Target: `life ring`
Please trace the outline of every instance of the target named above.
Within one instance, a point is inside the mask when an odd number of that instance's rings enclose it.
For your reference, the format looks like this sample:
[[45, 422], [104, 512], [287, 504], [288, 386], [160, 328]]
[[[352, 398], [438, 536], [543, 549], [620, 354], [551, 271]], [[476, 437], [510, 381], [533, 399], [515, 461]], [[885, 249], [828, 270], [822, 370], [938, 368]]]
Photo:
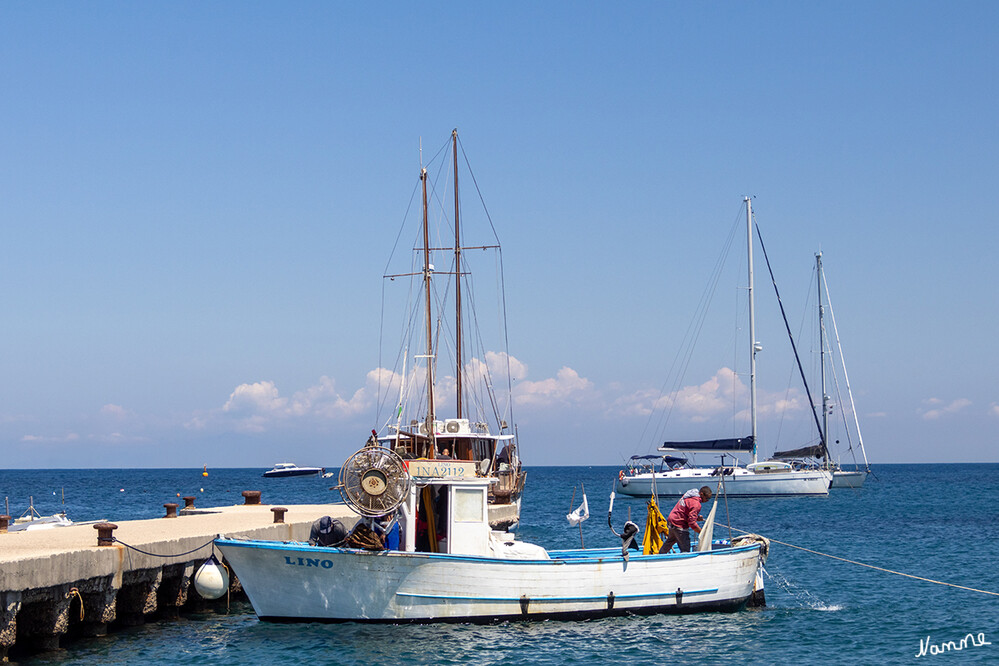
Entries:
[[623, 470], [619, 471], [619, 480], [623, 480], [625, 475]]

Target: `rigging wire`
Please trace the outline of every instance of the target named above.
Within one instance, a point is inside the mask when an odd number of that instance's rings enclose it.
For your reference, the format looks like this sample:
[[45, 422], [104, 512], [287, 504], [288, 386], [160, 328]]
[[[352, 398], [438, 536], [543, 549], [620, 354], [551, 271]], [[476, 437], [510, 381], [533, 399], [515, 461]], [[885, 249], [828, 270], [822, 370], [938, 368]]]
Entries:
[[[381, 294], [381, 303], [379, 327], [378, 362], [378, 367], [383, 368], [382, 354], [384, 339], [385, 307], [385, 276], [388, 272], [403, 232], [419, 188], [419, 180], [412, 190], [411, 196], [391, 250], [384, 269]], [[383, 406], [382, 399], [382, 373], [379, 371], [376, 386], [375, 422], [379, 422], [379, 415]], [[386, 395], [389, 388], [386, 387]]]
[[[419, 180], [414, 188], [393, 247], [383, 273], [382, 304], [379, 331], [379, 369], [383, 368], [382, 353], [384, 338], [385, 310], [386, 296], [384, 278], [394, 280], [396, 276], [387, 275], [413, 207], [413, 203], [420, 188]], [[406, 314], [402, 319], [402, 341], [410, 339], [415, 326], [417, 308], [414, 307], [413, 292], [413, 275], [417, 274], [416, 252], [412, 252], [410, 261], [409, 288], [406, 303]], [[383, 373], [379, 370], [377, 380], [376, 423], [380, 421], [380, 415], [386, 404], [391, 390], [391, 381], [383, 390], [382, 381]], [[400, 369], [402, 359], [408, 348], [405, 344], [400, 344], [393, 368], [393, 373]], [[448, 146], [445, 141], [431, 159], [431, 163], [437, 160]], [[420, 245], [418, 232], [412, 244], [415, 249]], [[421, 149], [421, 169], [423, 168]], [[422, 265], [418, 269], [422, 275]], [[399, 381], [405, 381], [402, 376]], [[386, 426], [390, 420], [386, 420]]]
[[[821, 436], [822, 431], [814, 405], [797, 350], [791, 331], [783, 304], [769, 260], [758, 223], [756, 226], [757, 236], [760, 241], [761, 246], [775, 292], [795, 358], [804, 384], [809, 403], [812, 405], [812, 412], [818, 431]], [[824, 442], [825, 456], [828, 460], [828, 450]]]
[[470, 176], [496, 243], [499, 262], [501, 299], [502, 307], [502, 316], [504, 339], [504, 350], [506, 365], [507, 385], [509, 400], [510, 423], [514, 422], [512, 394], [512, 384], [509, 348], [509, 336], [505, 284], [505, 277], [502, 258], [502, 249], [499, 237], [473, 170], [465, 152], [463, 144], [459, 135], [457, 140], [466, 167]]
[[[483, 375], [481, 382], [464, 382], [463, 398], [469, 399], [470, 405], [469, 416], [477, 416], [479, 421], [487, 421], [488, 403], [499, 426], [503, 413], [509, 413], [512, 422], [512, 380], [510, 376], [509, 333], [506, 317], [505, 286], [503, 282], [502, 257], [495, 228], [462, 146], [462, 154], [486, 215], [493, 238], [497, 240], [495, 248], [482, 247], [497, 250], [500, 281], [499, 298], [507, 379], [508, 396], [506, 408], [501, 410], [495, 394], [481, 330], [474, 289], [464, 293], [462, 319], [470, 323], [475, 335], [464, 337], [462, 356], [479, 360], [475, 367], [483, 371], [476, 374]], [[427, 163], [427, 183], [433, 206], [431, 225], [434, 238], [430, 251], [440, 260], [439, 252], [448, 250], [451, 243], [441, 241], [443, 231], [449, 227], [453, 238], [454, 226], [445, 206], [443, 189], [437, 187], [441, 180], [452, 175], [451, 161], [441, 157], [450, 146], [450, 137]], [[431, 282], [432, 298], [436, 309], [433, 346], [435, 350], [433, 358], [423, 360], [432, 364], [435, 372], [442, 361], [447, 363], [448, 354], [455, 363], [458, 355], [454, 345], [454, 326], [461, 325], [445, 316], [452, 289], [451, 280], [446, 280], [441, 292], [435, 280]], [[423, 282], [414, 277], [422, 274], [422, 262], [416, 255], [422, 252], [422, 241], [417, 233], [409, 279], [410, 285], [407, 314], [403, 321], [402, 334], [403, 343], [397, 356], [394, 371], [399, 371], [405, 350], [411, 348], [405, 344], [419, 328], [419, 307], [413, 304], [423, 291]], [[386, 387], [383, 373], [379, 373], [379, 397], [376, 407], [376, 418], [389, 402], [393, 376]], [[387, 298], [383, 282], [379, 345], [379, 367], [381, 362]], [[400, 391], [405, 394], [420, 383], [419, 373], [415, 368]], [[440, 263], [449, 265], [449, 271], [434, 270], [434, 274], [456, 274], [455, 258], [452, 254], [448, 259]], [[466, 268], [463, 261], [462, 274], [455, 277], [472, 283], [472, 271]], [[423, 406], [426, 400], [425, 380], [416, 406]], [[411, 196], [406, 218], [411, 214], [418, 189], [418, 185]], [[391, 252], [394, 258], [402, 233], [401, 229]], [[462, 378], [469, 377], [468, 368], [462, 368]], [[387, 264], [384, 277], [402, 277], [402, 275], [389, 276]], [[401, 401], [411, 409], [409, 397]]]
[[[795, 363], [793, 359], [789, 364], [784, 396], [784, 408], [780, 412], [773, 444], [775, 451], [780, 448], [786, 418], [789, 410], [787, 406], [792, 404], [792, 398], [793, 380], [795, 372]], [[805, 305], [802, 311], [799, 327], [798, 340], [802, 339], [808, 317], [808, 313], [812, 305], [811, 301], [812, 287], [815, 283], [810, 281], [807, 293]], [[819, 429], [819, 436], [807, 435], [803, 438], [804, 444], [800, 443], [791, 446], [811, 446], [817, 439], [821, 440], [821, 429]], [[813, 377], [817, 374], [814, 361], [814, 356], [810, 356], [810, 370]], [[812, 403], [809, 408], [816, 409], [816, 405]], [[816, 346], [813, 337], [812, 342], [812, 349]], [[793, 355], [797, 360], [797, 352]]]
[[[830, 316], [833, 326], [833, 331], [838, 351], [839, 360], [842, 365], [847, 394], [849, 396], [851, 412], [854, 418], [858, 441], [865, 464], [865, 466], [869, 467], [863, 443], [862, 435], [850, 384], [835, 317], [827, 282], [823, 278], [823, 283], [829, 307]], [[841, 410], [846, 419], [845, 409]], [[856, 453], [854, 450], [854, 459], [856, 463]], [[851, 450], [853, 450], [852, 440], [850, 443]], [[846, 425], [846, 430], [849, 436], [849, 429]]]
[[693, 356], [693, 352], [707, 317], [710, 304], [714, 296], [722, 274], [722, 270], [732, 246], [737, 230], [738, 218], [731, 228], [728, 236], [716, 260], [706, 285], [702, 293], [693, 317], [689, 323], [681, 344], [678, 348], [658, 395], [652, 404], [648, 418], [639, 438], [639, 442], [644, 441], [652, 426], [653, 418], [657, 418], [647, 450], [657, 440], [663, 437], [670, 420], [676, 400], [669, 400], [660, 408], [660, 404], [667, 395], [674, 395], [679, 392]]

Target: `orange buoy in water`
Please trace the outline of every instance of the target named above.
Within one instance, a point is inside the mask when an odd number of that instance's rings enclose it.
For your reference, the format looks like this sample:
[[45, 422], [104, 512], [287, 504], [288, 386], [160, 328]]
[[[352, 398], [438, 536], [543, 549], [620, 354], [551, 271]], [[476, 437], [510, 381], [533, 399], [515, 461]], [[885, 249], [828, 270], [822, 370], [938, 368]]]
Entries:
[[206, 477], [208, 476], [207, 467], [205, 464], [203, 472], [203, 476]]

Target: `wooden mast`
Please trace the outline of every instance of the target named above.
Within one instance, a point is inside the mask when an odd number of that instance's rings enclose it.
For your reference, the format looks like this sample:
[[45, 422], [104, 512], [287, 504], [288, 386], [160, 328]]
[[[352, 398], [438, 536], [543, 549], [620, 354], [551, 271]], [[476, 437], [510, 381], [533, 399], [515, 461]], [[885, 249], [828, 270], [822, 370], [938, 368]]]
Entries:
[[457, 142], [457, 131], [455, 128], [452, 133], [454, 181], [454, 207], [455, 253], [456, 319], [456, 418], [460, 420], [463, 416], [462, 388], [463, 371], [462, 356], [462, 342], [461, 261], [461, 250], [459, 216], [458, 175]]
[[434, 382], [433, 373], [434, 361], [431, 298], [431, 274], [427, 196], [427, 173], [426, 168], [421, 168], [423, 215], [424, 265], [423, 272], [424, 276], [426, 329], [427, 338], [426, 343], [427, 382], [428, 406], [426, 420], [426, 434], [430, 438], [433, 456], [436, 456], [436, 447], [434, 433], [435, 414], [434, 401]]

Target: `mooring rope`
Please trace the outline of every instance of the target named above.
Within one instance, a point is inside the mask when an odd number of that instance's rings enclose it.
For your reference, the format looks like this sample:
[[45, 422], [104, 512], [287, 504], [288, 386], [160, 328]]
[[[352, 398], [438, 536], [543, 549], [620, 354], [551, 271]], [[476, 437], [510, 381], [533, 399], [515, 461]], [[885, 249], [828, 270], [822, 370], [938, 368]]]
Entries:
[[85, 614], [83, 598], [77, 587], [72, 587], [66, 595], [66, 599], [70, 599], [74, 596], [80, 600], [80, 609], [79, 618], [80, 622], [83, 622]]
[[[927, 582], [985, 594], [995, 596], [999, 596], [999, 592], [985, 590], [959, 585], [952, 583], [927, 578], [893, 570], [821, 552], [792, 544], [780, 541], [771, 537], [767, 537], [771, 542], [829, 558], [865, 567], [880, 571]], [[733, 530], [745, 534], [751, 533], [729, 526]]]
[[192, 554], [214, 543], [214, 539], [211, 540], [202, 545], [184, 553], [160, 554], [149, 552], [128, 544], [115, 537], [111, 537], [113, 541], [119, 543], [127, 548], [131, 549], [148, 556], [164, 558], [180, 557]]

